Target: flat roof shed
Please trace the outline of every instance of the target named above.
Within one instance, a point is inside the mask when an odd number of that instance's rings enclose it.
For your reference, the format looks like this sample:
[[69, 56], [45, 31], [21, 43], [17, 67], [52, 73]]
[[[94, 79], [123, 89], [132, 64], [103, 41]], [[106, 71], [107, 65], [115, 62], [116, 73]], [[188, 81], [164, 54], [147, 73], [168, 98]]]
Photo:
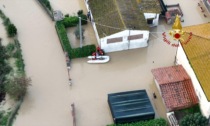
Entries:
[[151, 103], [148, 96], [146, 92], [146, 90], [137, 90], [135, 91], [131, 91], [123, 92], [108, 94], [108, 102], [112, 115], [115, 124], [116, 123], [128, 123], [132, 122], [141, 121], [152, 119], [154, 119], [155, 115], [155, 113]]

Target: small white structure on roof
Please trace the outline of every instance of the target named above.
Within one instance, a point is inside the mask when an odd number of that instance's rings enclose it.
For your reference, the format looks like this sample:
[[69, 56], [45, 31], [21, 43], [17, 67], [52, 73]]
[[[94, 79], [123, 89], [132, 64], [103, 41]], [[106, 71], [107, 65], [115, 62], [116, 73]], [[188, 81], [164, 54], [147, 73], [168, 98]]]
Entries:
[[153, 27], [158, 26], [159, 20], [159, 14], [155, 13], [144, 13], [145, 19], [146, 19], [148, 24], [149, 24], [150, 27]]

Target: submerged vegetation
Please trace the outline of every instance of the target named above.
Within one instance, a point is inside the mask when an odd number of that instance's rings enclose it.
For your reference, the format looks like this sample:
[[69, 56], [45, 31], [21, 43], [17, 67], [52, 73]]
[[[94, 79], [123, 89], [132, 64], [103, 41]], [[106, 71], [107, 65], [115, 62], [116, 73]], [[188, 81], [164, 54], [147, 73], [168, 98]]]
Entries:
[[4, 98], [7, 93], [12, 99], [16, 101], [16, 103], [10, 110], [4, 111], [0, 111], [0, 126], [11, 126], [17, 112], [20, 107], [20, 106], [27, 91], [28, 86], [31, 84], [31, 79], [25, 76], [25, 70], [24, 59], [23, 61], [21, 46], [19, 42], [15, 37], [17, 33], [17, 30], [14, 24], [11, 23], [10, 19], [6, 17], [4, 13], [0, 10], [0, 17], [1, 17], [3, 21], [3, 25], [5, 26], [5, 30], [7, 31], [7, 35], [11, 38], [11, 42], [9, 42], [7, 46], [3, 46], [0, 40], [0, 99], [0, 103]]
[[11, 23], [10, 19], [7, 17], [5, 15], [1, 9], [0, 11], [0, 17], [2, 18], [4, 26], [5, 26], [7, 33], [8, 37], [15, 37], [17, 34], [17, 30], [15, 25]]
[[165, 119], [161, 118], [157, 119], [156, 119], [145, 121], [136, 122], [132, 123], [120, 124], [116, 124], [106, 125], [109, 126], [168, 126], [168, 125]]

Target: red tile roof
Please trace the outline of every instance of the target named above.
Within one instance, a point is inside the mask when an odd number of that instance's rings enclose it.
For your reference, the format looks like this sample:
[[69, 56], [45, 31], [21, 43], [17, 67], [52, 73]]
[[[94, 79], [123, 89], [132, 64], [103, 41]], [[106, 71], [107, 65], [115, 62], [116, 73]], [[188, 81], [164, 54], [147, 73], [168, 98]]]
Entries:
[[161, 92], [163, 98], [168, 111], [170, 111], [187, 108], [188, 107], [190, 107], [198, 103], [198, 99], [195, 92], [191, 79], [185, 70], [182, 66], [183, 65], [179, 65], [175, 66], [153, 69], [152, 72], [154, 76], [154, 77], [159, 85]]

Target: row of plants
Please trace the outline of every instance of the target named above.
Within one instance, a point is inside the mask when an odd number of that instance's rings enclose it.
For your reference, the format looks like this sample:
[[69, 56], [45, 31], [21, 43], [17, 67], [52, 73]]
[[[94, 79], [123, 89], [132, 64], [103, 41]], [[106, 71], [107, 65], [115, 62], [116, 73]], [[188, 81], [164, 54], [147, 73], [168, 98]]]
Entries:
[[179, 122], [180, 122], [180, 126], [207, 126], [208, 124], [208, 119], [201, 114], [200, 108], [199, 104], [193, 106], [192, 107], [180, 110], [175, 111], [175, 115], [178, 112], [182, 112], [184, 115]]
[[78, 17], [82, 18], [81, 19], [81, 24], [84, 25], [88, 23], [87, 20], [88, 20], [87, 17], [83, 12], [83, 10], [80, 10], [77, 12], [77, 16], [71, 16], [67, 15], [69, 14], [65, 15], [65, 17], [62, 22], [65, 27], [66, 28], [70, 27], [77, 26], [79, 22], [79, 18]]
[[11, 69], [11, 68], [7, 62], [6, 62], [9, 57], [8, 56], [6, 52], [6, 48], [3, 46], [1, 42], [0, 43], [0, 93], [1, 97], [0, 102], [4, 99], [6, 91], [5, 93], [5, 82], [7, 78], [7, 75], [10, 73]]
[[3, 21], [3, 25], [5, 26], [7, 33], [8, 37], [12, 37], [16, 36], [17, 32], [17, 29], [14, 24], [12, 24], [9, 18], [5, 16], [5, 15], [1, 9], [0, 11], [0, 17], [1, 17]]
[[[9, 35], [7, 36], [11, 38], [11, 42], [5, 46], [4, 47], [0, 41], [0, 90], [1, 94], [2, 92], [6, 93], [12, 98], [16, 101], [16, 105], [12, 107], [12, 109], [5, 111], [1, 111], [0, 114], [0, 125], [5, 126], [11, 126], [17, 112], [20, 107], [24, 97], [27, 91], [27, 87], [31, 84], [31, 79], [25, 76], [25, 66], [22, 54], [21, 46], [19, 42], [16, 38], [14, 38], [17, 33], [17, 29], [15, 33], [16, 34]], [[3, 20], [3, 23], [6, 28], [7, 29], [10, 24], [12, 24], [9, 19], [4, 14], [0, 9], [0, 16]], [[16, 30], [16, 28], [13, 23], [14, 28], [15, 27]]]
[[6, 126], [8, 121], [7, 121], [11, 112], [0, 111], [0, 125], [2, 126]]
[[168, 126], [168, 125], [165, 119], [161, 118], [157, 119], [156, 119], [145, 121], [141, 121], [132, 123], [120, 124], [116, 124], [106, 125], [109, 126]]
[[56, 30], [61, 43], [61, 45], [64, 51], [69, 53], [68, 54], [70, 59], [84, 57], [91, 55], [92, 53], [96, 51], [96, 46], [94, 45], [88, 45], [84, 46], [81, 48], [72, 48], [70, 44], [70, 42], [67, 35], [66, 28], [70, 27], [77, 26], [79, 22], [79, 18], [78, 17], [81, 16], [81, 17], [83, 22], [80, 23], [84, 24], [82, 25], [87, 24], [87, 16], [83, 16], [83, 18], [81, 15], [85, 15], [83, 13], [83, 11], [78, 11], [78, 16], [65, 16], [64, 20], [61, 21], [57, 21], [55, 25]]
[[37, 1], [41, 4], [48, 14], [52, 19], [53, 21], [54, 19], [53, 12], [53, 8], [52, 8], [50, 3], [49, 0], [39, 0]]
[[181, 121], [180, 126], [208, 126], [208, 119], [205, 117], [200, 113], [192, 113], [194, 114], [189, 114], [185, 116], [184, 117]]

